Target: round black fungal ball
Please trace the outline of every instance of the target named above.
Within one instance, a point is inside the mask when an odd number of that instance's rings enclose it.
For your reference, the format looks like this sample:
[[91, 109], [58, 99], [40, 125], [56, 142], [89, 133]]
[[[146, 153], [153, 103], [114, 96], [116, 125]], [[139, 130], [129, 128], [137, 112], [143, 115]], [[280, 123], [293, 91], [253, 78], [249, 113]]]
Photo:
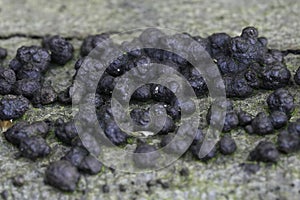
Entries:
[[88, 152], [85, 148], [79, 147], [72, 147], [71, 150], [68, 151], [64, 157], [62, 157], [63, 160], [67, 160], [75, 166], [78, 167], [82, 162], [85, 157], [88, 156]]
[[241, 37], [248, 39], [257, 38], [258, 36], [258, 30], [254, 27], [247, 27], [243, 29], [242, 32]]
[[60, 160], [52, 163], [47, 167], [45, 174], [45, 183], [46, 183], [54, 187], [63, 191], [69, 191], [71, 192], [75, 190], [80, 177], [80, 175], [76, 168], [68, 161], [64, 160]]
[[93, 156], [91, 155], [87, 155], [89, 156], [84, 157], [82, 161], [78, 167], [78, 169], [82, 172], [92, 175], [98, 174], [101, 171], [103, 164], [99, 161]]
[[289, 132], [283, 131], [278, 135], [277, 142], [278, 150], [284, 153], [289, 153], [294, 152], [300, 149], [300, 137], [298, 135], [287, 133]]
[[41, 81], [43, 80], [43, 76], [41, 70], [38, 68], [30, 64], [25, 64], [27, 65], [23, 65], [17, 72], [16, 70], [16, 76], [17, 80], [28, 79], [32, 79], [36, 80]]
[[72, 144], [72, 140], [78, 136], [78, 134], [76, 128], [76, 127], [73, 121], [66, 122], [66, 123], [61, 119], [60, 118], [56, 120], [55, 125], [55, 136], [61, 141], [65, 144], [70, 145]]
[[0, 100], [0, 119], [3, 120], [17, 119], [23, 116], [25, 113], [29, 108], [29, 100], [22, 96], [6, 95]]
[[18, 95], [22, 95], [30, 99], [34, 97], [38, 93], [41, 88], [42, 87], [40, 82], [38, 80], [32, 79], [22, 79], [17, 81], [14, 86], [14, 93]]
[[275, 129], [279, 129], [283, 127], [287, 124], [288, 120], [288, 118], [286, 114], [287, 113], [285, 113], [281, 111], [275, 111], [270, 114], [270, 118]]
[[261, 135], [272, 134], [274, 132], [274, 128], [271, 119], [263, 112], [261, 112], [257, 114], [257, 115], [253, 120], [251, 124], [251, 125], [253, 129], [253, 133], [256, 134]]
[[1, 95], [5, 95], [10, 94], [16, 81], [16, 76], [14, 71], [10, 69], [0, 68], [0, 93]]
[[70, 95], [70, 87], [68, 87], [68, 88], [62, 91], [57, 94], [57, 101], [62, 104], [65, 105], [70, 105], [72, 103], [72, 99]]
[[6, 131], [5, 130], [4, 135], [6, 139], [6, 140], [14, 145], [19, 146], [20, 142], [24, 139], [28, 137], [28, 133], [24, 131], [24, 129], [27, 125], [28, 127], [28, 123], [24, 121], [19, 121], [11, 127]]
[[287, 68], [287, 67], [280, 63], [281, 64], [274, 64], [276, 65], [263, 68], [260, 74], [261, 78], [261, 83], [260, 87], [263, 89], [272, 89], [272, 90], [284, 87], [285, 86], [289, 83], [291, 77], [291, 73]]
[[1, 47], [0, 48], [0, 60], [4, 60], [7, 56], [7, 50]]
[[239, 124], [239, 125], [243, 126], [247, 126], [247, 125], [251, 124], [253, 118], [252, 115], [251, 115], [248, 113], [242, 110], [241, 110], [236, 114], [238, 114]]
[[205, 162], [213, 158], [217, 155], [218, 150], [217, 145], [214, 145], [214, 146], [210, 151], [208, 154], [203, 157], [199, 157], [201, 156], [200, 151], [201, 148], [203, 143], [202, 142], [198, 142], [198, 143], [192, 145], [190, 148], [191, 151], [193, 156], [198, 159]]
[[288, 131], [289, 133], [294, 134], [300, 136], [300, 121], [299, 119], [295, 122], [293, 122], [289, 123], [288, 127]]
[[53, 62], [57, 64], [62, 65], [66, 64], [68, 61], [72, 59], [73, 55], [74, 48], [73, 48], [72, 44], [65, 39], [57, 35], [56, 36], [48, 37], [44, 38], [42, 42], [43, 47], [51, 51], [51, 62]]
[[278, 89], [271, 94], [269, 96], [267, 99], [267, 103], [270, 110], [271, 111], [276, 111], [276, 110], [284, 112], [288, 115], [290, 115], [294, 110], [295, 109], [294, 98], [287, 90], [283, 89]]
[[207, 48], [209, 51], [212, 57], [217, 58], [222, 57], [220, 56], [226, 55], [228, 54], [228, 50], [230, 43], [231, 38], [228, 34], [224, 33], [215, 33], [208, 37], [208, 41], [209, 41], [210, 48]]
[[219, 150], [222, 154], [227, 155], [231, 154], [235, 152], [237, 148], [235, 141], [230, 136], [226, 135], [220, 139], [219, 144]]
[[28, 158], [32, 160], [36, 160], [37, 158], [44, 157], [50, 154], [51, 149], [50, 147], [42, 137], [34, 136], [32, 137], [26, 138], [22, 140], [21, 140], [19, 148], [20, 151], [22, 156]]
[[134, 92], [131, 97], [132, 100], [141, 101], [143, 102], [148, 101], [152, 98], [150, 88], [150, 84], [146, 84], [148, 85], [144, 85], [138, 88]]
[[275, 163], [278, 161], [279, 157], [279, 153], [275, 146], [272, 142], [262, 141], [256, 146], [254, 150], [250, 152], [248, 159], [248, 160], [253, 161], [257, 161], [266, 162]]
[[237, 127], [239, 123], [239, 121], [238, 116], [235, 111], [231, 111], [226, 113], [225, 120], [223, 128], [223, 132], [228, 132], [233, 129]]
[[296, 72], [294, 76], [294, 80], [296, 84], [300, 85], [300, 67], [299, 67]]
[[156, 166], [157, 164], [157, 160], [159, 159], [160, 155], [155, 146], [146, 144], [142, 144], [138, 146], [137, 147], [134, 152], [136, 154], [133, 154], [133, 160], [136, 166], [140, 168], [151, 168]]
[[[185, 153], [189, 146], [189, 145], [186, 140], [187, 139], [182, 138], [181, 140], [180, 138], [175, 141], [175, 140], [172, 139], [176, 136], [169, 134], [170, 135], [165, 135], [162, 139], [160, 143], [161, 148], [162, 147], [165, 147], [164, 150], [165, 151], [169, 153], [177, 154], [181, 154]], [[170, 146], [167, 146], [168, 145]]]
[[120, 145], [126, 143], [128, 136], [125, 132], [122, 131], [114, 121], [108, 120], [110, 121], [106, 121], [104, 127], [105, 125], [104, 132], [106, 136], [112, 143], [116, 145]]
[[24, 65], [30, 65], [37, 68], [38, 69], [42, 72], [45, 72], [48, 68], [49, 64], [51, 60], [51, 57], [47, 50], [43, 48], [36, 46], [21, 46], [17, 51], [16, 58], [11, 61], [9, 65], [11, 69], [13, 69], [15, 72], [20, 70]]
[[91, 35], [85, 38], [80, 49], [80, 53], [82, 57], [86, 56], [96, 47], [102, 44], [104, 43], [102, 42], [107, 42], [107, 41], [109, 38], [109, 34], [105, 33], [101, 33], [103, 34], [93, 35]]
[[31, 101], [34, 105], [40, 105], [38, 104], [45, 105], [50, 104], [55, 102], [57, 98], [57, 95], [53, 88], [50, 86], [44, 86], [38, 91]]

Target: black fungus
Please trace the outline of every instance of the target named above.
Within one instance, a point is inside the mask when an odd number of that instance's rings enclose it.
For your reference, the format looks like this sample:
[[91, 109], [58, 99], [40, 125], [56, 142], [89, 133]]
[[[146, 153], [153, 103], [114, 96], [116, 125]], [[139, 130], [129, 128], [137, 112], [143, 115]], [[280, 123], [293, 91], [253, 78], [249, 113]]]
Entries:
[[300, 136], [300, 119], [299, 119], [295, 122], [293, 122], [289, 123], [288, 128], [288, 132], [292, 134], [294, 134]]
[[110, 187], [106, 184], [102, 186], [102, 189], [103, 193], [109, 193], [110, 191]]
[[219, 150], [222, 154], [227, 155], [231, 154], [235, 152], [237, 148], [235, 141], [230, 136], [226, 135], [222, 137], [219, 142]]
[[105, 127], [104, 132], [107, 137], [112, 143], [117, 145], [124, 144], [127, 140], [128, 136], [125, 132], [120, 129], [116, 123], [117, 122], [112, 121], [108, 121], [105, 123]]
[[31, 101], [33, 105], [45, 105], [53, 103], [57, 100], [57, 95], [53, 88], [50, 86], [45, 86], [38, 90], [37, 92]]
[[300, 67], [299, 67], [296, 72], [294, 76], [294, 80], [296, 84], [300, 85]]
[[251, 161], [257, 161], [266, 162], [275, 163], [278, 161], [279, 157], [279, 153], [275, 145], [271, 142], [266, 141], [262, 141], [255, 147], [253, 151], [250, 152], [248, 159]]
[[48, 37], [44, 38], [42, 42], [43, 47], [51, 52], [51, 62], [61, 65], [63, 65], [67, 63], [68, 61], [72, 59], [73, 55], [74, 48], [73, 48], [72, 44], [65, 39], [57, 35], [56, 36]]
[[3, 200], [7, 200], [9, 195], [9, 194], [8, 190], [3, 190], [0, 195], [1, 195], [1, 196]]
[[4, 60], [7, 56], [7, 50], [1, 47], [0, 48], [0, 60]]
[[29, 100], [22, 96], [6, 95], [0, 100], [0, 119], [3, 120], [17, 119], [23, 116], [25, 113], [29, 108]]
[[61, 159], [67, 160], [75, 166], [78, 167], [82, 162], [85, 157], [88, 156], [88, 151], [85, 149], [81, 147], [72, 147], [70, 151], [68, 151], [64, 157]]
[[35, 79], [22, 79], [17, 81], [14, 86], [14, 93], [18, 95], [22, 95], [30, 99], [34, 97], [38, 93], [41, 88], [41, 85], [39, 81]]
[[294, 110], [295, 109], [294, 98], [287, 90], [283, 89], [279, 89], [270, 94], [269, 97], [267, 99], [268, 106], [271, 111], [279, 110], [280, 111], [284, 112], [288, 115], [290, 115]]
[[102, 163], [93, 156], [91, 155], [87, 155], [89, 156], [85, 156], [78, 167], [79, 170], [85, 173], [92, 175], [99, 173], [101, 170], [103, 165], [102, 164]]
[[106, 41], [109, 40], [109, 35], [106, 33], [101, 33], [103, 34], [95, 35], [91, 35], [85, 38], [82, 44], [80, 51], [81, 56], [87, 56], [92, 50], [98, 46], [98, 47], [103, 45], [104, 42], [108, 42]]
[[19, 148], [20, 151], [22, 156], [28, 158], [32, 160], [36, 160], [37, 158], [44, 157], [50, 154], [51, 149], [50, 147], [42, 137], [34, 136], [27, 138], [21, 140]]
[[69, 161], [64, 160], [60, 160], [52, 163], [47, 167], [45, 174], [45, 182], [50, 185], [63, 191], [74, 191], [79, 180], [80, 176], [79, 172], [77, 170]]
[[195, 144], [193, 144], [190, 148], [190, 149], [194, 157], [200, 160], [205, 162], [213, 158], [217, 155], [218, 149], [216, 143], [212, 148], [207, 154], [203, 156], [202, 153], [204, 152], [200, 152], [201, 148], [203, 144], [203, 142], [199, 142]]
[[246, 126], [250, 124], [251, 124], [253, 118], [252, 115], [251, 115], [248, 113], [242, 110], [241, 109], [238, 113], [239, 125], [242, 126]]
[[29, 66], [33, 67], [41, 72], [45, 72], [48, 69], [50, 61], [51, 61], [51, 57], [47, 50], [43, 48], [36, 46], [21, 46], [17, 51], [16, 57], [11, 61], [9, 65], [11, 69], [12, 69], [16, 72], [24, 69], [24, 66]]
[[13, 185], [17, 187], [21, 187], [25, 184], [25, 180], [23, 175], [18, 175], [14, 177], [13, 176], [12, 181]]
[[289, 132], [283, 131], [278, 135], [277, 142], [278, 150], [284, 153], [289, 153], [294, 152], [300, 149], [300, 137], [298, 135], [287, 133]]
[[235, 111], [230, 111], [226, 113], [223, 129], [223, 132], [228, 132], [233, 129], [237, 127], [239, 123], [238, 115], [237, 115]]
[[16, 81], [16, 76], [14, 71], [10, 69], [0, 68], [0, 93], [1, 95], [5, 95], [10, 94]]
[[165, 147], [164, 150], [165, 151], [169, 153], [178, 154], [180, 155], [181, 154], [185, 153], [189, 146], [189, 144], [186, 140], [185, 138], [179, 138], [175, 140], [174, 138], [175, 136], [170, 134], [165, 136], [164, 136], [161, 141], [160, 144], [161, 147]]
[[61, 118], [57, 119], [55, 125], [56, 127], [55, 132], [55, 136], [61, 141], [65, 144], [70, 145], [72, 144], [72, 140], [78, 136], [78, 134], [75, 126], [74, 121], [70, 121], [65, 123]]
[[22, 140], [23, 140], [29, 137], [34, 136], [46, 137], [49, 131], [49, 127], [46, 122], [42, 121], [37, 121], [30, 124], [24, 121], [19, 121], [11, 127], [5, 132], [4, 133], [5, 138], [11, 143], [17, 146], [19, 146]]
[[253, 129], [253, 133], [258, 135], [262, 135], [271, 134], [274, 132], [274, 127], [270, 118], [263, 112], [261, 112], [256, 115], [256, 116], [252, 121], [251, 125]]
[[283, 127], [287, 124], [288, 120], [288, 117], [285, 112], [279, 111], [274, 111], [270, 114], [270, 118], [273, 125], [275, 129], [279, 129]]
[[148, 84], [143, 86], [142, 86], [136, 89], [136, 91], [132, 94], [131, 98], [132, 100], [141, 101], [143, 102], [148, 101], [152, 98], [150, 89], [150, 85]]
[[134, 152], [133, 156], [133, 160], [136, 166], [140, 168], [150, 168], [155, 167], [160, 156], [160, 154], [155, 146], [150, 145], [146, 144], [142, 144], [138, 146], [137, 147]]

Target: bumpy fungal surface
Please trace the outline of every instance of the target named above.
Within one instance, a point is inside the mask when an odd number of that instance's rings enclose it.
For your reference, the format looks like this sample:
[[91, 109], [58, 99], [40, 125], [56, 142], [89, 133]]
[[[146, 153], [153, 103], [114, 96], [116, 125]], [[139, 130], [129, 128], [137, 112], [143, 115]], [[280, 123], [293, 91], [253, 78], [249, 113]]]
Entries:
[[[4, 132], [6, 140], [18, 148], [20, 156], [36, 161], [49, 156], [54, 149], [47, 144], [49, 140], [57, 140], [59, 145], [63, 145], [66, 150], [60, 160], [50, 163], [45, 172], [45, 183], [63, 191], [75, 191], [81, 174], [88, 175], [95, 175], [101, 172], [104, 165], [87, 150], [95, 141], [81, 141], [75, 119], [64, 120], [58, 117], [53, 120], [38, 121], [31, 123], [20, 120], [31, 106], [35, 109], [45, 109], [52, 106], [70, 106], [79, 102], [83, 103], [85, 109], [90, 109], [90, 104], [95, 109], [99, 127], [105, 132], [102, 136], [118, 147], [125, 149], [137, 141], [132, 160], [135, 166], [141, 169], [152, 169], [158, 167], [162, 148], [165, 153], [183, 155], [190, 154], [193, 159], [207, 163], [219, 156], [235, 156], [234, 152], [239, 150], [238, 143], [231, 134], [242, 128], [248, 133], [263, 138], [267, 135], [278, 137], [276, 145], [269, 141], [261, 140], [249, 153], [248, 160], [256, 162], [277, 163], [281, 152], [287, 154], [300, 150], [300, 120], [289, 121], [297, 106], [297, 100], [288, 90], [292, 75], [285, 62], [285, 56], [290, 53], [298, 54], [298, 51], [287, 50], [283, 51], [269, 48], [267, 38], [261, 37], [256, 27], [245, 27], [239, 36], [231, 36], [225, 33], [215, 33], [205, 38], [186, 33], [182, 34], [168, 35], [155, 28], [147, 29], [131, 41], [116, 44], [108, 33], [87, 36], [80, 47], [80, 57], [75, 64], [75, 74], [72, 78], [72, 84], [58, 93], [44, 77], [49, 69], [58, 65], [63, 66], [74, 58], [74, 48], [69, 40], [57, 35], [43, 38], [42, 46], [23, 46], [18, 49], [16, 55], [9, 63], [9, 68], [0, 68], [0, 111], [0, 120], [19, 120]], [[201, 118], [201, 122], [190, 145], [183, 137], [193, 135], [192, 127], [187, 127], [180, 132], [181, 120], [187, 116], [195, 114], [198, 102], [209, 95], [207, 80], [190, 62], [176, 53], [153, 47], [158, 44], [164, 45], [168, 49], [177, 49], [184, 53], [191, 52], [198, 56], [202, 50], [193, 48], [191, 41], [201, 45], [217, 66], [224, 82], [226, 94], [228, 100], [216, 103], [218, 108], [222, 108], [226, 111], [220, 139], [207, 155], [201, 156], [199, 152], [205, 141], [208, 126], [214, 126], [221, 113], [213, 111], [211, 106]], [[266, 100], [266, 110], [257, 110], [255, 114], [247, 112], [242, 106], [236, 107], [235, 100], [241, 101], [265, 90], [272, 90]], [[149, 81], [162, 74], [169, 75], [175, 72], [181, 73], [195, 94], [195, 98], [189, 98], [185, 87], [175, 81], [163, 85]], [[120, 53], [119, 57], [109, 63], [95, 62], [94, 57], [98, 53], [103, 57]], [[118, 107], [113, 112], [111, 103], [113, 92], [119, 97], [118, 101], [119, 105], [130, 104], [126, 112]], [[117, 123], [116, 118], [120, 119], [123, 124], [129, 124], [126, 114], [130, 117], [135, 127], [131, 130], [126, 130]], [[94, 120], [89, 114], [77, 114], [84, 111], [79, 110], [75, 117], [79, 116], [84, 125]], [[256, 164], [243, 164], [243, 169], [254, 174], [260, 167]], [[129, 88], [133, 80], [141, 84], [129, 95]], [[171, 185], [167, 182], [156, 180], [156, 184], [165, 189]], [[294, 75], [294, 83], [300, 84], [300, 72], [299, 68]], [[148, 67], [152, 64], [169, 65], [171, 69]], [[144, 134], [150, 138], [137, 140], [133, 134]], [[0, 60], [5, 59], [7, 52], [0, 47]], [[103, 194], [111, 191], [108, 184], [102, 185]], [[161, 111], [158, 107], [165, 109], [166, 117], [160, 121]], [[212, 69], [208, 74], [214, 81], [217, 75]], [[87, 134], [95, 131], [87, 125], [84, 130]], [[125, 193], [126, 187], [120, 183], [120, 191]], [[130, 71], [131, 75], [124, 79], [120, 77]], [[184, 98], [180, 99], [176, 94], [183, 91]], [[180, 176], [188, 176], [188, 172], [181, 170]], [[106, 67], [101, 77], [96, 73]], [[81, 91], [79, 96], [74, 95], [75, 89]], [[96, 94], [92, 93], [92, 88], [96, 83]], [[175, 141], [174, 137], [178, 135], [183, 138]], [[142, 48], [145, 44], [151, 47]], [[148, 187], [154, 186], [149, 182]], [[116, 84], [121, 80], [122, 84]], [[151, 107], [157, 104], [157, 108]]]

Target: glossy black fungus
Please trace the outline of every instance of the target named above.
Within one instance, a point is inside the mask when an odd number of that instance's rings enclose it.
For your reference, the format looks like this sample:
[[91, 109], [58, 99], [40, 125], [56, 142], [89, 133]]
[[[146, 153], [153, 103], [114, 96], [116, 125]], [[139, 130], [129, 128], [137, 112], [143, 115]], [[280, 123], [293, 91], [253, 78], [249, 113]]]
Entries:
[[35, 68], [41, 72], [45, 72], [48, 68], [49, 64], [51, 60], [51, 57], [47, 50], [43, 48], [36, 46], [21, 46], [17, 51], [16, 57], [11, 61], [9, 65], [11, 69], [12, 69], [16, 72], [20, 70], [23, 70], [24, 66], [26, 66], [30, 65], [30, 66]]
[[102, 163], [93, 156], [91, 155], [89, 155], [85, 157], [84, 158], [78, 167], [78, 169], [82, 172], [92, 175], [98, 174], [101, 170], [103, 165], [102, 164]]
[[241, 126], [246, 126], [250, 124], [251, 124], [253, 118], [252, 115], [251, 115], [248, 113], [242, 110], [241, 110], [236, 114], [238, 114], [239, 124]]
[[65, 144], [70, 145], [72, 144], [72, 140], [78, 136], [78, 134], [75, 125], [73, 121], [66, 122], [66, 123], [61, 119], [57, 119], [55, 125], [56, 127], [55, 132], [55, 136], [61, 141]]
[[22, 95], [30, 99], [34, 97], [38, 93], [41, 88], [41, 85], [39, 81], [35, 79], [22, 79], [17, 81], [14, 86], [14, 93], [18, 95]]
[[17, 187], [21, 187], [25, 184], [25, 180], [23, 175], [18, 175], [14, 177], [13, 176], [12, 181], [13, 185]]
[[253, 129], [253, 133], [258, 135], [262, 135], [271, 134], [274, 132], [274, 127], [270, 118], [263, 112], [261, 112], [256, 115], [256, 116], [252, 121], [251, 125]]
[[7, 56], [7, 50], [1, 47], [0, 48], [0, 60], [4, 60]]
[[277, 142], [278, 150], [284, 153], [289, 153], [294, 152], [300, 149], [300, 138], [299, 136], [295, 134], [291, 134], [287, 132], [283, 131], [278, 135]]
[[88, 152], [85, 148], [79, 147], [72, 147], [71, 150], [68, 151], [64, 157], [62, 157], [63, 160], [67, 160], [75, 166], [78, 167], [82, 162], [85, 157], [88, 156]]
[[16, 81], [16, 76], [14, 71], [10, 69], [2, 68], [0, 68], [0, 93], [1, 95], [5, 95], [10, 94]]
[[20, 151], [22, 156], [28, 158], [32, 160], [36, 160], [38, 158], [44, 157], [50, 154], [51, 149], [50, 147], [42, 137], [34, 136], [27, 138], [21, 140], [19, 148]]
[[80, 175], [75, 166], [74, 166], [68, 161], [64, 160], [60, 160], [52, 163], [47, 167], [45, 174], [45, 183], [46, 183], [54, 187], [63, 191], [69, 191], [71, 192], [75, 190], [80, 177]]
[[51, 62], [61, 65], [63, 65], [67, 63], [68, 61], [72, 59], [73, 55], [74, 48], [73, 48], [72, 44], [65, 39], [61, 37], [56, 35], [57, 36], [48, 37], [44, 38], [42, 42], [43, 47], [51, 52]]
[[268, 98], [267, 97], [267, 102], [270, 110], [273, 111], [278, 110], [284, 112], [289, 116], [294, 110], [295, 109], [294, 98], [287, 90], [283, 89], [279, 89], [270, 94]]
[[296, 72], [294, 76], [294, 80], [297, 85], [300, 85], [300, 67], [299, 67]]
[[174, 94], [171, 90], [166, 87], [156, 84], [152, 84], [150, 88], [151, 92], [152, 99], [157, 101], [160, 102], [171, 103], [174, 98], [175, 98]]
[[3, 120], [17, 119], [23, 116], [28, 109], [29, 109], [29, 104], [30, 106], [29, 100], [22, 96], [6, 95], [0, 100], [0, 119]]
[[273, 125], [275, 129], [279, 129], [283, 127], [287, 124], [288, 120], [288, 116], [284, 112], [280, 111], [274, 111], [270, 114], [270, 118]]
[[279, 153], [276, 147], [272, 142], [262, 141], [256, 146], [254, 150], [250, 152], [248, 159], [251, 161], [257, 161], [266, 162], [275, 163], [278, 161], [279, 157]]
[[105, 41], [106, 43], [108, 39], [109, 41], [109, 35], [105, 33], [101, 33], [103, 34], [95, 35], [91, 35], [85, 38], [82, 44], [80, 51], [81, 56], [86, 56], [96, 47], [101, 45], [102, 46]]
[[159, 159], [160, 155], [160, 153], [158, 152], [156, 147], [151, 145], [146, 144], [142, 144], [138, 146], [137, 147], [134, 152], [136, 154], [133, 154], [133, 160], [136, 166], [140, 168], [151, 168], [156, 166], [157, 164], [157, 160]]
[[237, 148], [235, 141], [230, 136], [226, 135], [222, 137], [219, 142], [219, 150], [222, 154], [227, 155], [231, 154], [235, 152]]

